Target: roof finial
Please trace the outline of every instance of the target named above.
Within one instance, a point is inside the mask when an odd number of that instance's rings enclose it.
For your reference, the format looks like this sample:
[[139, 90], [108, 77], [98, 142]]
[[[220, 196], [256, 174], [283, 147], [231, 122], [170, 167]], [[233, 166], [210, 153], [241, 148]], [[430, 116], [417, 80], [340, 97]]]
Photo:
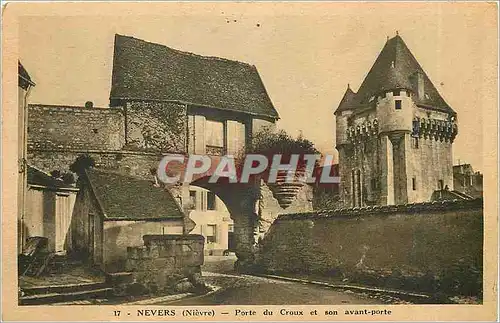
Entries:
[[396, 31], [396, 35], [399, 35], [399, 31], [397, 29]]
[[347, 84], [347, 89], [350, 89], [350, 83]]
[[386, 38], [387, 36], [387, 41], [389, 41], [389, 36], [387, 34]]

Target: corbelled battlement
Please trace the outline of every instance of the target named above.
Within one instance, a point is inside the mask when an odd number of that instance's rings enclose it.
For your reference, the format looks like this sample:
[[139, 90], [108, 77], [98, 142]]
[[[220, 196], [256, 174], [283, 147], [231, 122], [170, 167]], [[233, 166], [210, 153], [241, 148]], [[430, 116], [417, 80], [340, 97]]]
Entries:
[[441, 120], [420, 118], [422, 119], [416, 120], [418, 125], [418, 129], [414, 129], [414, 134], [419, 136], [420, 138], [437, 140], [453, 142], [458, 132], [458, 128], [455, 122]]

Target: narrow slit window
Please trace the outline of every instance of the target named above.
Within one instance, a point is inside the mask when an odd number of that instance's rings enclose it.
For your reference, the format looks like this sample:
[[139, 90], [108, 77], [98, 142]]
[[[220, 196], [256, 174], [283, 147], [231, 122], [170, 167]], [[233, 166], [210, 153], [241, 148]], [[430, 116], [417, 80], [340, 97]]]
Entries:
[[417, 184], [416, 179], [414, 176], [412, 179], [412, 188], [414, 191], [417, 190]]
[[401, 110], [402, 106], [402, 101], [400, 100], [395, 100], [395, 109], [397, 110]]

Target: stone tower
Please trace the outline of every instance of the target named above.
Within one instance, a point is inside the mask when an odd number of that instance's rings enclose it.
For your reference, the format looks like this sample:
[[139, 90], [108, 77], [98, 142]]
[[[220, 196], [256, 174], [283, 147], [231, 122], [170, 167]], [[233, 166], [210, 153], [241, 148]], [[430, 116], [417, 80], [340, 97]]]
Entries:
[[341, 199], [345, 207], [357, 207], [373, 205], [391, 205], [429, 201], [433, 192], [440, 189], [453, 189], [452, 152], [452, 144], [457, 132], [457, 113], [446, 103], [410, 51], [400, 36], [396, 36], [388, 40], [360, 87], [357, 93], [348, 87], [335, 113], [336, 119], [336, 148], [339, 153], [340, 189]]

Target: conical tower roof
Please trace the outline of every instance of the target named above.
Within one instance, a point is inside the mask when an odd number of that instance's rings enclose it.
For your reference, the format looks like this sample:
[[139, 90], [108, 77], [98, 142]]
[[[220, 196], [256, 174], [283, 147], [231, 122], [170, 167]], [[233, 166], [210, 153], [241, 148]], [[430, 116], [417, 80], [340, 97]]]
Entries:
[[413, 98], [418, 105], [424, 107], [449, 113], [456, 114], [453, 110], [445, 101], [441, 96], [422, 68], [399, 35], [388, 40], [368, 73], [351, 103], [350, 108], [353, 109], [367, 105], [371, 97], [386, 91], [397, 89], [407, 89], [416, 94], [418, 93], [417, 85], [418, 73], [423, 77], [424, 92], [422, 96], [414, 95]]
[[335, 113], [336, 114], [339, 112], [346, 110], [351, 108], [351, 104], [352, 104], [355, 97], [356, 97], [356, 93], [352, 91], [352, 90], [349, 85], [348, 86], [345, 93]]

